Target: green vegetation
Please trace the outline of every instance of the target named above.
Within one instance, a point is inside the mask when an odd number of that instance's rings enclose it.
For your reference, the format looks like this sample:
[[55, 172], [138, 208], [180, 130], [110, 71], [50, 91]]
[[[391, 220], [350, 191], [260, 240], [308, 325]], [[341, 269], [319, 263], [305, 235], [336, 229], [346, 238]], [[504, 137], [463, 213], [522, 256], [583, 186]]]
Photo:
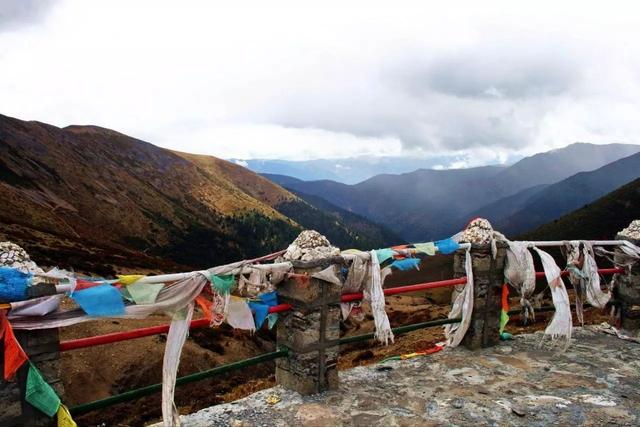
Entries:
[[[318, 197], [305, 195], [298, 196], [311, 198], [310, 202], [297, 200], [283, 202], [275, 206], [279, 212], [294, 220], [305, 228], [316, 230], [326, 236], [332, 244], [343, 249], [354, 248], [364, 250], [386, 247], [390, 245], [402, 243], [403, 239], [396, 236], [390, 231], [359, 216], [348, 212]], [[318, 207], [312, 206], [312, 202], [318, 203]]]

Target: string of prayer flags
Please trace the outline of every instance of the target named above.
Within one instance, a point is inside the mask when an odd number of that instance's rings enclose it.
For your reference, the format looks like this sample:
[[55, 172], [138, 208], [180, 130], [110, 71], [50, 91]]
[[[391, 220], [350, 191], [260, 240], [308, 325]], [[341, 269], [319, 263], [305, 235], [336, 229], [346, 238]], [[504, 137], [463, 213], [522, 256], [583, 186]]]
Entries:
[[60, 399], [52, 388], [42, 377], [39, 371], [30, 363], [27, 377], [26, 386], [25, 400], [38, 409], [50, 417], [52, 417], [57, 413], [61, 403]]
[[125, 313], [125, 307], [122, 295], [118, 289], [108, 284], [101, 285], [74, 292], [71, 296], [74, 300], [83, 310], [87, 314], [91, 316], [113, 316], [120, 315]]
[[450, 254], [454, 252], [459, 249], [459, 245], [456, 241], [451, 238], [441, 240], [434, 242], [438, 250], [442, 254]]

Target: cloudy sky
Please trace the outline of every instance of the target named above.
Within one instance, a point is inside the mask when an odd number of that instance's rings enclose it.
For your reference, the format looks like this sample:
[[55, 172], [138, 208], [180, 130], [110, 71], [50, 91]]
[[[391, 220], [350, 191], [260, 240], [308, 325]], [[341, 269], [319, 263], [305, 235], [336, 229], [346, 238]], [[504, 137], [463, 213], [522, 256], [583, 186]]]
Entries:
[[575, 141], [640, 143], [640, 10], [631, 2], [525, 2], [433, 2], [316, 2], [316, 7], [300, 7], [311, 2], [232, 2], [234, 7], [216, 6], [222, 2], [170, 1], [0, 0], [0, 113], [28, 120], [37, 120], [61, 126], [72, 124], [94, 124], [111, 128], [169, 148], [224, 157], [301, 159], [340, 158], [361, 155], [386, 156], [427, 156], [446, 153], [464, 154], [468, 165], [499, 162], [518, 154], [528, 154], [568, 145]]

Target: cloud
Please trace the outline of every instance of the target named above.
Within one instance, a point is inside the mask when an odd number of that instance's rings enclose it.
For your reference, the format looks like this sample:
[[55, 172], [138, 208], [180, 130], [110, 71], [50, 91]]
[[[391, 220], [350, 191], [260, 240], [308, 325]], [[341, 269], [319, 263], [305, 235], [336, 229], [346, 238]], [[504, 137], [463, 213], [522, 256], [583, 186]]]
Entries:
[[249, 166], [248, 162], [243, 160], [237, 159], [235, 159], [234, 162], [236, 164], [242, 166], [246, 168]]
[[0, 32], [18, 29], [26, 25], [31, 25], [42, 20], [57, 2], [57, 0], [0, 0]]
[[11, 1], [11, 31], [0, 33], [0, 113], [61, 125], [92, 124], [112, 128], [169, 148], [233, 158], [335, 159], [361, 155], [430, 157], [439, 154], [453, 156], [469, 165], [560, 147], [576, 141], [603, 142], [640, 142], [640, 15], [634, 2], [615, 7], [577, 2], [537, 2], [531, 5], [499, 1], [456, 5], [409, 2], [387, 7], [362, 1], [343, 3], [327, 1], [321, 7], [276, 1], [266, 5], [242, 1], [228, 7], [198, 0], [183, 6], [171, 1], [113, 1], [96, 3], [76, 0], [60, 0], [45, 22], [46, 3]]

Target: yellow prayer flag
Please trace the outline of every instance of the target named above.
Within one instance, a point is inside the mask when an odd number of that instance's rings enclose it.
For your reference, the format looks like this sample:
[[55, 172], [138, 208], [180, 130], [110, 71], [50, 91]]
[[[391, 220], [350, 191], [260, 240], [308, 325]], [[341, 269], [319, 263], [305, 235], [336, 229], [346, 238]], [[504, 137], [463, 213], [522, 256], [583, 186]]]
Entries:
[[58, 427], [77, 427], [77, 425], [72, 418], [67, 407], [64, 404], [60, 404], [57, 414], [58, 423]]
[[147, 277], [143, 275], [118, 275], [118, 283], [124, 286], [128, 286], [145, 277]]

